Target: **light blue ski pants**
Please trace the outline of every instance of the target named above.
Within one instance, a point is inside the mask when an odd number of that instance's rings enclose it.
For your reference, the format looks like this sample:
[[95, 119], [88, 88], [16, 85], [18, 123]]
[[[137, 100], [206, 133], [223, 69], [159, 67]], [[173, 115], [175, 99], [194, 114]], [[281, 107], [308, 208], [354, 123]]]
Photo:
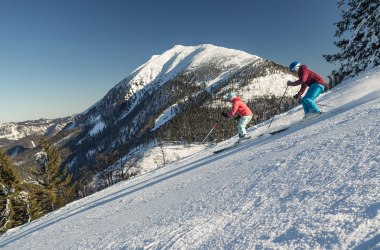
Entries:
[[312, 112], [318, 113], [321, 111], [320, 110], [314, 101], [324, 90], [324, 86], [320, 84], [316, 83], [313, 83], [309, 88], [304, 97], [302, 98], [301, 103], [303, 106], [304, 111], [305, 115], [306, 115]]
[[244, 136], [247, 132], [246, 131], [246, 127], [248, 123], [249, 123], [252, 118], [252, 116], [242, 116], [239, 120], [239, 122], [237, 126], [238, 133], [240, 137]]

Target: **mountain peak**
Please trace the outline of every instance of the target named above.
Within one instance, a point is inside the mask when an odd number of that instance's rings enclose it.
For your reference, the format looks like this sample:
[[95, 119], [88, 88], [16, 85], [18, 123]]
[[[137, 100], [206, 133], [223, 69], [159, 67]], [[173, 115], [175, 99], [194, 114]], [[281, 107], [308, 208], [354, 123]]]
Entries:
[[[196, 46], [189, 46], [177, 45], [161, 54], [152, 56], [149, 61], [134, 71], [134, 76], [130, 81], [130, 85], [137, 85], [133, 83], [140, 83], [142, 82], [149, 83], [157, 79], [160, 75], [165, 77], [167, 79], [171, 78], [179, 72], [193, 69], [199, 67], [200, 65], [215, 64], [222, 68], [229, 68], [234, 65], [238, 67], [246, 65], [246, 64], [256, 60], [261, 59], [260, 57], [241, 51], [217, 46], [209, 44], [203, 44]], [[139, 90], [138, 86], [134, 91], [134, 92]]]
[[[120, 82], [101, 100], [83, 113], [79, 115], [84, 124], [91, 124], [99, 120], [101, 110], [108, 109], [118, 109], [118, 118], [112, 118], [118, 120], [122, 119], [132, 112], [141, 100], [145, 94], [152, 94], [168, 83], [176, 79], [183, 83], [197, 85], [209, 90], [217, 88], [230, 77], [240, 70], [246, 69], [249, 77], [265, 76], [270, 65], [262, 66], [267, 61], [255, 55], [252, 55], [243, 51], [217, 46], [210, 44], [201, 44], [193, 46], [176, 45], [159, 55], [152, 56], [147, 62], [136, 69], [135, 71]], [[122, 104], [128, 107], [121, 112], [119, 108]], [[82, 119], [87, 113], [91, 113], [91, 117]], [[192, 76], [188, 80], [186, 76]], [[271, 89], [276, 88], [271, 85]], [[259, 85], [257, 89], [261, 89]]]

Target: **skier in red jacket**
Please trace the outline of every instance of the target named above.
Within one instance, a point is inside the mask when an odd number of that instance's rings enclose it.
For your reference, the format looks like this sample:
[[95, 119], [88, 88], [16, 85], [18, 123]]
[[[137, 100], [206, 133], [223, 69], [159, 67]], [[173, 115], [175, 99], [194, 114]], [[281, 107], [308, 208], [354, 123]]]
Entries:
[[235, 92], [232, 92], [226, 95], [226, 101], [230, 101], [233, 105], [231, 110], [228, 112], [222, 112], [222, 116], [226, 118], [234, 118], [235, 114], [239, 115], [234, 119], [236, 119], [240, 120], [237, 126], [239, 137], [238, 141], [235, 143], [240, 143], [242, 140], [249, 139], [251, 136], [247, 134], [246, 129], [246, 127], [250, 120], [252, 119], [253, 113], [247, 105], [240, 99]]
[[325, 90], [328, 88], [322, 77], [312, 71], [308, 69], [306, 65], [301, 65], [300, 62], [292, 62], [289, 67], [290, 71], [298, 73], [299, 78], [296, 82], [288, 81], [287, 86], [296, 86], [301, 85], [299, 92], [293, 97], [298, 100], [309, 86], [309, 88], [305, 95], [301, 100], [301, 103], [303, 106], [305, 117], [317, 115], [321, 113], [320, 109], [318, 107], [315, 103], [315, 99]]

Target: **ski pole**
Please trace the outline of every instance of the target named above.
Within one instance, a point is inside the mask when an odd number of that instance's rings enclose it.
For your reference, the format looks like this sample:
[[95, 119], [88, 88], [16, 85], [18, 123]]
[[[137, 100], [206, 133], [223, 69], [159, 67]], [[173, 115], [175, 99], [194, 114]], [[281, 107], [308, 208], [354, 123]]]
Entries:
[[[287, 84], [287, 86], [283, 95], [281, 99], [280, 100], [279, 106], [280, 106], [285, 95], [289, 86]], [[269, 125], [268, 128], [269, 129], [272, 123], [275, 116], [273, 116]]]
[[207, 135], [202, 142], [202, 145], [207, 138], [208, 138], [211, 133], [215, 128], [217, 126], [218, 122], [216, 122], [210, 131]]

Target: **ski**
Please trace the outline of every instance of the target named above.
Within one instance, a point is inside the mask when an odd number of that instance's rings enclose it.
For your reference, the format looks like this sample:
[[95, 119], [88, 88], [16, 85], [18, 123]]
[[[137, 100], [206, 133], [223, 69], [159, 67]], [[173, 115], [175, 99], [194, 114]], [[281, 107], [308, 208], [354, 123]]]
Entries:
[[[247, 140], [243, 141], [240, 143], [236, 143], [232, 145], [222, 148], [218, 150], [213, 151], [214, 154], [220, 153], [233, 148], [246, 142], [246, 141], [250, 141], [251, 139], [258, 138], [265, 135], [274, 135], [280, 133], [289, 129], [291, 127], [289, 126], [287, 127], [277, 128], [277, 130], [266, 132], [258, 135]], [[301, 119], [300, 122], [305, 122], [311, 120], [320, 116], [324, 114], [333, 114], [342, 110], [343, 109], [332, 109], [330, 112], [330, 110], [326, 112], [322, 112], [310, 115], [305, 118]]]
[[222, 148], [218, 150], [213, 151], [214, 155], [215, 154], [226, 151], [227, 150], [234, 148], [237, 146], [244, 144], [254, 138], [252, 136], [251, 138], [244, 140], [239, 143], [235, 143], [229, 146]]
[[241, 143], [236, 143], [238, 144], [234, 144], [223, 148], [212, 152], [215, 154], [220, 153], [233, 148], [240, 144]]
[[319, 112], [321, 113], [316, 113], [310, 114], [305, 117], [301, 120], [302, 122], [310, 120], [320, 116], [321, 115], [325, 113], [323, 112]]
[[274, 131], [269, 132], [270, 135], [274, 135], [275, 134], [280, 133], [290, 128], [288, 127], [284, 127], [286, 128], [282, 128]]
[[289, 129], [289, 127], [285, 127], [285, 128], [278, 129], [273, 131], [264, 133], [250, 138], [239, 143], [236, 143], [232, 145], [228, 146], [218, 150], [213, 151], [214, 154], [216, 154], [233, 148], [242, 144], [245, 144], [245, 142], [249, 141], [256, 138], [260, 137], [266, 134], [272, 135], [283, 132], [284, 131], [288, 129]]

